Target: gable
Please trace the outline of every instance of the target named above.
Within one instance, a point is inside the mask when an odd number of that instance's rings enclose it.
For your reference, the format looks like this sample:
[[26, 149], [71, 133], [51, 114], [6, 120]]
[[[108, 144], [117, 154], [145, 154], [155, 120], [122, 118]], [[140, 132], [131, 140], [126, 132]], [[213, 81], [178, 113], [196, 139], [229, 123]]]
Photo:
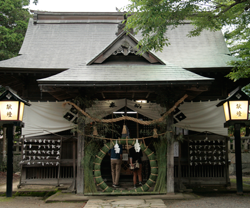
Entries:
[[139, 50], [136, 46], [139, 42], [130, 34], [126, 34], [126, 32], [122, 32], [117, 38], [102, 51], [89, 62], [88, 61], [87, 65], [96, 64], [101, 64], [105, 62], [109, 57], [109, 60], [112, 56], [121, 55], [127, 57], [129, 54], [131, 58], [132, 57], [131, 55], [143, 57], [148, 63], [165, 65], [165, 63], [155, 55], [153, 53], [149, 52], [144, 53], [140, 55], [138, 54]]
[[[143, 57], [142, 56], [130, 53], [126, 56], [121, 53], [120, 53], [116, 55], [112, 55], [102, 62], [102, 64], [106, 64], [110, 65], [114, 64], [125, 65], [131, 64], [129, 65], [147, 64], [151, 64], [148, 60]], [[154, 64], [159, 64], [158, 62]]]

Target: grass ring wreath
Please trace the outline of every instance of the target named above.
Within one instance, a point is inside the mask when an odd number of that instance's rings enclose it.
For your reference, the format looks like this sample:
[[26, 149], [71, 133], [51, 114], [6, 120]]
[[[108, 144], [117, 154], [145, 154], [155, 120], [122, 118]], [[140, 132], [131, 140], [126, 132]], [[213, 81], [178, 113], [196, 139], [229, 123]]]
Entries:
[[[103, 159], [108, 152], [114, 145], [113, 140], [109, 143], [105, 144], [96, 156], [94, 166], [94, 174], [96, 182], [103, 191], [104, 192], [121, 192], [117, 190], [114, 190], [105, 183], [101, 175], [101, 163]], [[129, 192], [144, 192], [148, 191], [151, 186], [156, 182], [158, 171], [157, 163], [155, 158], [155, 154], [149, 148], [143, 144], [140, 144], [141, 150], [144, 151], [148, 158], [150, 162], [151, 172], [150, 176], [146, 183], [142, 186], [137, 188], [137, 189], [130, 190]], [[126, 140], [126, 138], [122, 138], [119, 140], [117, 140], [117, 143], [123, 145], [130, 144], [128, 145], [133, 145], [135, 141], [131, 140]]]

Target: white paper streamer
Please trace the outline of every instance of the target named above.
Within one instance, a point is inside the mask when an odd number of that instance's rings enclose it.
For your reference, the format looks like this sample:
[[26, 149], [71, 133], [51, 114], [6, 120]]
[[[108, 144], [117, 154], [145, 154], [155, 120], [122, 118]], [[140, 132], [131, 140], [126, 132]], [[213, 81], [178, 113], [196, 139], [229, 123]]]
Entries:
[[138, 142], [138, 139], [136, 139], [136, 144], [135, 142], [134, 148], [136, 152], [140, 152], [140, 148], [141, 150], [140, 145]]
[[120, 153], [120, 149], [118, 144], [116, 140], [116, 143], [114, 147], [115, 153], [118, 154]]

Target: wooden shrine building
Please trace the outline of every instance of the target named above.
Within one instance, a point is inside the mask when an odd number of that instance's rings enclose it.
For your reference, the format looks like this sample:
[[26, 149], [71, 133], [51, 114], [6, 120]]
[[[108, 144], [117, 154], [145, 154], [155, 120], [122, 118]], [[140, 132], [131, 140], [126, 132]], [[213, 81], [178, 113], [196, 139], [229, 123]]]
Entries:
[[[8, 86], [17, 91], [18, 95], [32, 103], [38, 102], [43, 103], [59, 101], [71, 101], [79, 96], [84, 97], [89, 96], [100, 101], [121, 99], [134, 100], [147, 100], [147, 103], [154, 103], [162, 96], [171, 98], [171, 107], [186, 94], [185, 102], [213, 101], [226, 98], [229, 92], [236, 88], [240, 83], [231, 81], [224, 76], [230, 72], [231, 68], [227, 63], [233, 59], [228, 50], [221, 32], [203, 31], [200, 36], [189, 38], [185, 35], [194, 27], [188, 21], [174, 29], [167, 32], [171, 45], [164, 48], [162, 52], [148, 52], [138, 56], [136, 46], [141, 37], [140, 34], [127, 33], [122, 30], [123, 13], [119, 12], [112, 13], [96, 12], [79, 13], [65, 12], [53, 12], [33, 11], [34, 15], [30, 20], [24, 41], [18, 56], [14, 58], [0, 62], [0, 85]], [[24, 134], [27, 148], [30, 145], [36, 146], [35, 141], [39, 144], [39, 140], [44, 145], [51, 145], [52, 141], [59, 145], [57, 151], [60, 151], [60, 168], [46, 166], [46, 157], [40, 159], [45, 161], [38, 164], [32, 164], [32, 155], [29, 164], [23, 164], [22, 179], [27, 184], [33, 180], [37, 185], [50, 178], [56, 183], [61, 183], [57, 180], [71, 183], [75, 177], [77, 193], [83, 193], [84, 179], [84, 174], [80, 158], [84, 158], [84, 136], [73, 134], [68, 127], [62, 128], [60, 133], [54, 129], [49, 130], [36, 124], [37, 132], [32, 134]], [[196, 160], [197, 166], [192, 166], [191, 158], [201, 157], [198, 152], [207, 144], [204, 140], [204, 132], [209, 132], [209, 141], [226, 151], [227, 136], [214, 134], [213, 129], [203, 129], [199, 135], [194, 129], [189, 129], [187, 124], [186, 129], [191, 130], [185, 137], [185, 142], [181, 144], [179, 157], [174, 159], [174, 144], [168, 145], [168, 192], [174, 192], [174, 182], [188, 184], [201, 184], [206, 183], [208, 177], [217, 184], [227, 185], [228, 181], [228, 167], [227, 156], [219, 168], [211, 163], [212, 159], [207, 156], [206, 163]], [[130, 137], [140, 137], [139, 127], [130, 126]], [[147, 118], [141, 114], [137, 114], [142, 120]], [[31, 127], [26, 125], [24, 132]], [[51, 152], [53, 149], [45, 150]], [[244, 85], [243, 80], [240, 85]]]

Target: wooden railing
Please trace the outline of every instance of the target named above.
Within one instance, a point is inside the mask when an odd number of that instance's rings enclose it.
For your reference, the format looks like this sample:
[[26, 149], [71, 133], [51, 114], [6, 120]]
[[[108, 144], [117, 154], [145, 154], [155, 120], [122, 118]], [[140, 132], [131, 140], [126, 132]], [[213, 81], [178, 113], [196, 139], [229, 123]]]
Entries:
[[[57, 179], [58, 172], [58, 168], [56, 167], [31, 167], [27, 169], [26, 175], [26, 179]], [[73, 178], [73, 167], [67, 166], [65, 167], [61, 166], [60, 171], [60, 179], [66, 178], [69, 179], [69, 178]]]
[[[181, 165], [181, 177], [184, 178], [216, 178], [225, 177], [225, 167], [221, 165], [199, 165], [195, 166]], [[178, 167], [179, 166], [175, 165], [174, 170], [174, 175], [177, 179], [178, 175]]]

